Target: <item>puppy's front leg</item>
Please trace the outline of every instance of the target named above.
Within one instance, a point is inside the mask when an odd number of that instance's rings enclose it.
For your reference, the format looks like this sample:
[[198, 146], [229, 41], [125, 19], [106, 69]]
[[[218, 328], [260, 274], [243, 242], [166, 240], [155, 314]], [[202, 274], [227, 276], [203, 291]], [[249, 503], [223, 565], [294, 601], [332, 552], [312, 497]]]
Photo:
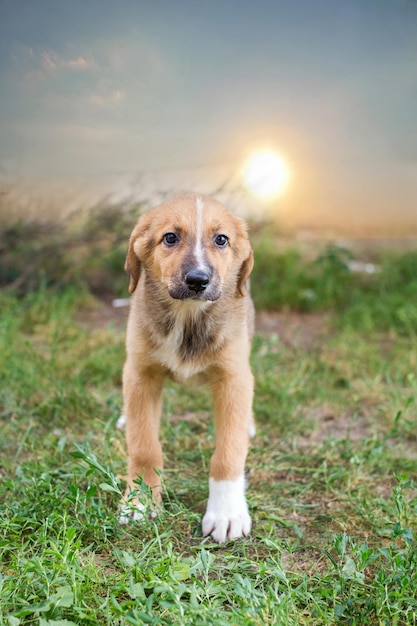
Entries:
[[240, 370], [231, 374], [230, 370], [216, 371], [211, 384], [213, 392], [215, 411], [216, 447], [211, 460], [209, 486], [209, 498], [202, 524], [204, 536], [211, 535], [215, 541], [222, 542], [248, 535], [252, 526], [245, 495], [245, 487], [244, 470], [248, 447], [249, 433], [252, 420], [253, 379], [249, 366], [241, 366]]
[[[152, 370], [145, 370], [138, 372], [127, 362], [124, 369], [123, 377], [124, 411], [126, 418], [126, 436], [128, 456], [128, 469], [126, 499], [131, 491], [137, 488], [134, 482], [137, 478], [143, 478], [144, 482], [152, 489], [152, 501], [157, 504], [161, 501], [161, 482], [160, 473], [163, 468], [162, 448], [159, 439], [159, 430], [161, 410], [161, 395], [164, 377], [160, 372]], [[126, 523], [132, 518], [136, 520], [142, 519], [145, 505], [136, 498], [133, 502], [135, 509], [132, 514], [131, 507], [124, 504], [120, 518], [120, 523]]]

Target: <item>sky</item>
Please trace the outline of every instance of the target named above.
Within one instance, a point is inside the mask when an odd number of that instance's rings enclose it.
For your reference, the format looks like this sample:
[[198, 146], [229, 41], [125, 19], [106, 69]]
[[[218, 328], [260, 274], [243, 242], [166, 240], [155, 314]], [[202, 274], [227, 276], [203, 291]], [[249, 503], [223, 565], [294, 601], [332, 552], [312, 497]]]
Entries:
[[6, 180], [93, 180], [104, 185], [115, 179], [143, 181], [158, 186], [209, 188], [238, 178], [245, 159], [256, 149], [266, 147], [276, 149], [288, 164], [292, 178], [280, 201], [281, 210], [309, 221], [324, 215], [356, 218], [364, 213], [394, 217], [417, 217], [417, 0], [210, 0], [0, 0], [0, 177]]

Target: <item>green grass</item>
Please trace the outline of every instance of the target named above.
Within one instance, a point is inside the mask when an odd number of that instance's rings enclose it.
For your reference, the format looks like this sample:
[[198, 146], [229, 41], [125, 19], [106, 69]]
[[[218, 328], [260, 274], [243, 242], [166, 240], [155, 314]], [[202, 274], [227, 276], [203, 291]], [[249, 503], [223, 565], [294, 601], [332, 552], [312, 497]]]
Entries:
[[281, 251], [275, 240], [263, 236], [255, 244], [255, 268], [253, 278], [255, 305], [260, 309], [282, 309], [307, 312], [324, 311], [331, 311], [339, 314], [341, 323], [357, 330], [368, 332], [376, 330], [388, 331], [392, 329], [406, 335], [417, 335], [417, 251], [401, 252], [381, 252], [378, 256], [378, 272], [368, 275], [349, 271], [349, 261], [353, 258], [351, 250], [330, 245], [317, 250], [313, 258], [305, 258], [298, 249], [293, 248]]
[[[121, 402], [121, 371], [124, 355], [124, 331], [116, 324], [91, 326], [81, 323], [95, 304], [87, 292], [73, 287], [54, 292], [43, 288], [23, 297], [1, 295], [0, 360], [0, 625], [211, 624], [289, 624], [409, 625], [417, 623], [417, 547], [415, 537], [417, 517], [417, 472], [415, 422], [417, 391], [415, 327], [374, 324], [366, 331], [343, 312], [335, 316], [324, 338], [316, 340], [309, 349], [284, 343], [275, 335], [255, 337], [252, 360], [256, 381], [255, 411], [259, 427], [248, 458], [248, 498], [254, 524], [251, 537], [221, 546], [201, 537], [200, 523], [207, 496], [207, 473], [214, 440], [209, 391], [172, 385], [166, 386], [162, 430], [166, 461], [164, 507], [157, 520], [123, 526], [118, 524], [118, 509], [126, 463], [124, 435], [115, 429]], [[377, 307], [378, 295], [370, 290], [368, 308]], [[398, 308], [411, 306], [402, 298]]]

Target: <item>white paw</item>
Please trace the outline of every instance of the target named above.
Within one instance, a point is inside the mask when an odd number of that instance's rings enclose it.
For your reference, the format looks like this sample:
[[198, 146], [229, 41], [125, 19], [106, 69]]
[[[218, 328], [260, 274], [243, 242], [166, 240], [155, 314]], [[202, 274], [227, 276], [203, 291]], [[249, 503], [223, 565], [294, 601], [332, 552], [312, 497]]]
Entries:
[[119, 522], [122, 526], [132, 522], [142, 521], [144, 519], [153, 519], [157, 517], [157, 512], [144, 505], [144, 504], [136, 500], [129, 502], [125, 502], [121, 508], [119, 518]]
[[126, 417], [123, 413], [122, 415], [120, 415], [116, 423], [116, 428], [120, 430], [124, 429], [124, 428], [126, 424]]
[[209, 498], [206, 512], [203, 518], [202, 527], [204, 536], [211, 535], [214, 541], [221, 543], [241, 537], [249, 535], [251, 528], [251, 521], [245, 496], [245, 483], [243, 475], [237, 479], [232, 481], [217, 481], [211, 478], [209, 481]]
[[119, 524], [125, 525], [133, 521], [140, 521], [144, 519], [145, 513], [145, 508], [142, 504], [138, 503], [134, 508], [128, 505], [123, 506], [120, 513], [119, 520]]

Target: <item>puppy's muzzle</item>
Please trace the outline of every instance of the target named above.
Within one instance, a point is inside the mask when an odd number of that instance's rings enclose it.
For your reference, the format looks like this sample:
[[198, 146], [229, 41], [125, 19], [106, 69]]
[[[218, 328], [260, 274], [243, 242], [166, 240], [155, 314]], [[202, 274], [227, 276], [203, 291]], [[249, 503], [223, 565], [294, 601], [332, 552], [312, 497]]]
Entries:
[[185, 276], [184, 281], [190, 291], [197, 293], [203, 292], [209, 284], [210, 280], [209, 275], [205, 272], [198, 270], [193, 270], [188, 272]]
[[221, 296], [221, 286], [216, 272], [211, 269], [201, 269], [188, 266], [181, 275], [174, 278], [169, 285], [168, 290], [171, 297], [175, 299], [183, 300], [187, 299], [203, 301], [215, 301]]

